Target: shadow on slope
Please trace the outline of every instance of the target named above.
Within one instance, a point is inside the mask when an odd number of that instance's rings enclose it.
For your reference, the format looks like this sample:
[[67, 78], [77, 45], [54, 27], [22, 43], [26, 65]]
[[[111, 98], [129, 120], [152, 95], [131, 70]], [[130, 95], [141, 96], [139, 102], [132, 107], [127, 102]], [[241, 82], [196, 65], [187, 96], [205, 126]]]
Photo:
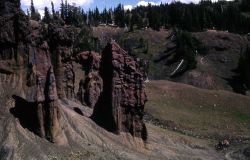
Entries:
[[10, 109], [10, 113], [15, 117], [19, 119], [20, 123], [23, 128], [27, 128], [30, 131], [36, 134], [37, 132], [38, 120], [36, 115], [37, 115], [36, 107], [33, 106], [35, 106], [34, 103], [31, 103], [20, 97], [15, 95], [12, 96], [15, 101], [15, 107]]
[[231, 70], [235, 75], [229, 78], [224, 78], [227, 82], [228, 85], [230, 85], [235, 93], [244, 94], [246, 93], [246, 87], [245, 89], [244, 84], [241, 79], [241, 78], [238, 73], [239, 73], [239, 69], [237, 68], [232, 70]]

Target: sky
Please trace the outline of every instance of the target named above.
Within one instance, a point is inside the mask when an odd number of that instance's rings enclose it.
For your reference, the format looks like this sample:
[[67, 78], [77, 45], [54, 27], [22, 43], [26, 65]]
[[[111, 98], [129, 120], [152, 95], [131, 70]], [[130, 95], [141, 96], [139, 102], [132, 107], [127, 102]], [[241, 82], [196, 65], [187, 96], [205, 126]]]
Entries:
[[[148, 3], [151, 3], [153, 5], [158, 5], [162, 3], [170, 3], [174, 0], [67, 0], [69, 4], [73, 4], [77, 6], [80, 6], [85, 10], [93, 9], [98, 6], [99, 10], [103, 10], [105, 7], [108, 8], [112, 8], [116, 6], [120, 3], [123, 4], [125, 9], [131, 9], [134, 7], [143, 5], [142, 6], [148, 5]], [[45, 6], [47, 6], [50, 10], [51, 6], [51, 1], [53, 1], [54, 4], [57, 11], [60, 7], [61, 0], [38, 0], [33, 0], [35, 8], [38, 10], [41, 15], [43, 15], [43, 11]], [[22, 9], [26, 12], [27, 8], [29, 8], [31, 0], [21, 0]], [[178, 0], [184, 3], [188, 3], [192, 2], [195, 3], [197, 3], [201, 0]]]

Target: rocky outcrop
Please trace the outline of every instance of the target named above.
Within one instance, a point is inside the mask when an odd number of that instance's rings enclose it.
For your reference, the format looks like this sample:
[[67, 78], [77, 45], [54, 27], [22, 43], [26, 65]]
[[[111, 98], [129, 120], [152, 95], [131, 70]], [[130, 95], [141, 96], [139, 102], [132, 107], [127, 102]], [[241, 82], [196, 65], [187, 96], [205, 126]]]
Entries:
[[63, 64], [63, 66], [64, 73], [63, 74], [63, 83], [65, 96], [69, 99], [75, 99], [75, 91], [74, 93], [75, 85], [75, 73], [73, 67], [72, 61], [70, 61]]
[[145, 125], [143, 122], [143, 116], [144, 106], [147, 99], [145, 92], [145, 89], [143, 77], [143, 71], [141, 68], [140, 63], [135, 60], [126, 53], [117, 43], [111, 41], [106, 47], [103, 52], [100, 67], [100, 75], [103, 80], [103, 91], [100, 96], [99, 100], [94, 109], [93, 118], [97, 123], [111, 131], [118, 133], [124, 132], [132, 134], [134, 137], [138, 137], [146, 140], [147, 136], [147, 133]]
[[61, 133], [61, 129], [59, 121], [60, 115], [60, 111], [58, 103], [58, 99], [56, 85], [56, 81], [50, 57], [49, 47], [47, 41], [46, 37], [47, 37], [45, 33], [43, 33], [45, 29], [37, 22], [33, 21], [31, 24], [32, 29], [31, 38], [31, 44], [29, 47], [29, 70], [27, 78], [27, 84], [30, 88], [30, 92], [28, 96], [28, 102], [32, 102], [37, 109], [38, 126], [37, 131], [38, 135], [44, 138], [46, 138], [52, 142], [58, 142], [60, 138]]
[[25, 76], [25, 72], [24, 67], [25, 69], [24, 61], [25, 53], [27, 53], [27, 45], [29, 42], [29, 38], [28, 36], [30, 32], [29, 23], [28, 19], [23, 12], [19, 8], [20, 4], [19, 1], [8, 0], [4, 1], [1, 1], [0, 6], [0, 91], [0, 106], [0, 110], [4, 113], [9, 110], [5, 108], [7, 101], [9, 101], [13, 94], [18, 94], [24, 97], [23, 87]]
[[[61, 128], [59, 120], [60, 118], [60, 108], [58, 102], [58, 100], [55, 77], [50, 57], [49, 47], [47, 40], [48, 35], [46, 26], [34, 21], [29, 21], [29, 18], [20, 10], [20, 1], [16, 0], [8, 0], [0, 3], [0, 68], [0, 76], [5, 75], [6, 81], [1, 81], [1, 87], [11, 83], [11, 86], [16, 86], [16, 88], [9, 88], [9, 97], [13, 97], [16, 101], [16, 103], [22, 103], [23, 105], [19, 104], [15, 104], [15, 107], [11, 109], [11, 113], [19, 119], [22, 126], [30, 129], [40, 136], [46, 138], [52, 142], [60, 143], [63, 141]], [[32, 117], [25, 117], [26, 114], [19, 110], [21, 108], [24, 112], [29, 105], [32, 108], [28, 111]], [[32, 126], [27, 125], [33, 120]], [[29, 119], [26, 121], [21, 121], [24, 119]], [[8, 81], [8, 77], [12, 78]], [[6, 104], [0, 104], [4, 106]]]
[[7, 0], [0, 3], [0, 72], [10, 74], [16, 72], [14, 71], [18, 70], [19, 74], [22, 67], [23, 69], [23, 58], [24, 54], [26, 51], [26, 46], [29, 40], [28, 36], [30, 32], [28, 19], [25, 15], [20, 9], [19, 7], [20, 5], [19, 1]]
[[50, 24], [48, 28], [49, 36], [49, 44], [52, 57], [52, 62], [54, 66], [57, 85], [58, 94], [59, 98], [63, 98], [74, 99], [75, 97], [74, 93], [75, 79], [75, 74], [73, 70], [72, 57], [73, 34], [73, 30], [71, 27], [67, 27], [56, 24]]
[[90, 72], [94, 72], [99, 71], [100, 67], [101, 55], [98, 53], [90, 51], [86, 51], [86, 52], [79, 53], [76, 57], [76, 61], [81, 64], [82, 64], [83, 67], [86, 75], [88, 75]]
[[[129, 133], [135, 137], [146, 139], [147, 131], [142, 119], [143, 115], [144, 105], [146, 101], [146, 97], [144, 88], [144, 75], [143, 68], [140, 61], [132, 58], [114, 42], [109, 43], [101, 55], [94, 52], [83, 52], [74, 57], [72, 54], [73, 37], [74, 31], [72, 27], [62, 25], [58, 23], [44, 24], [42, 22], [32, 21], [20, 10], [20, 1], [8, 0], [0, 4], [0, 78], [4, 77], [7, 82], [10, 77], [14, 87], [18, 85], [18, 90], [14, 88], [15, 92], [10, 90], [7, 97], [14, 97], [15, 103], [10, 111], [19, 121], [23, 127], [54, 143], [64, 144], [68, 142], [64, 135], [60, 123], [61, 111], [58, 99], [75, 99], [75, 76], [73, 64], [74, 60], [82, 65], [85, 72], [85, 79], [80, 82], [78, 94], [79, 100], [83, 103], [94, 109], [93, 118], [98, 124], [118, 134], [122, 132]], [[8, 84], [5, 81], [0, 84], [1, 89]]]
[[103, 82], [102, 79], [99, 74], [100, 65], [101, 57], [99, 53], [94, 52], [90, 52], [86, 51], [88, 52], [83, 52], [77, 55], [76, 59], [78, 63], [82, 64], [83, 68], [85, 72], [85, 79], [80, 81], [79, 85], [79, 89], [77, 94], [78, 96], [78, 100], [83, 104], [85, 104], [91, 108], [94, 108], [99, 98], [102, 91], [103, 86]]

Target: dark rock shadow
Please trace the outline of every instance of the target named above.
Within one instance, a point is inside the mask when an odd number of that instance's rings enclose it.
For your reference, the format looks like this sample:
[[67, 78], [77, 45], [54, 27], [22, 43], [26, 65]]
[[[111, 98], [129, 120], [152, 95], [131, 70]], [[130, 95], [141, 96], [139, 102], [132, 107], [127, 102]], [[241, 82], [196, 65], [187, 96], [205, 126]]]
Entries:
[[74, 107], [74, 111], [80, 115], [84, 116], [83, 112], [81, 111], [82, 110], [76, 107]]
[[226, 80], [228, 85], [230, 85], [235, 93], [244, 94], [245, 94], [246, 90], [246, 89], [243, 84], [244, 84], [241, 78], [238, 73], [239, 73], [238, 68], [231, 70], [235, 75], [229, 78], [224, 78], [222, 79]]
[[141, 138], [142, 136], [143, 141], [147, 141], [148, 138], [148, 134], [147, 129], [145, 124], [143, 124], [143, 128], [141, 134]]
[[106, 93], [101, 93], [101, 95], [96, 104], [94, 108], [93, 113], [90, 118], [98, 125], [108, 131], [113, 133], [117, 131], [116, 124], [115, 125], [115, 120], [113, 118], [112, 112], [112, 108], [111, 99], [110, 101], [111, 96], [108, 97]]
[[10, 109], [10, 113], [15, 117], [19, 119], [20, 123], [23, 128], [27, 128], [30, 131], [36, 134], [37, 134], [38, 122], [37, 115], [37, 111], [36, 104], [27, 101], [21, 97], [14, 95], [12, 96], [15, 101], [15, 107]]
[[95, 122], [95, 123], [104, 128], [108, 131], [113, 132], [117, 131], [115, 121], [113, 117], [112, 98], [112, 87], [113, 71], [114, 69], [112, 63], [112, 50], [111, 45], [109, 45], [104, 49], [103, 54], [104, 52], [100, 65], [100, 73], [101, 77], [103, 80], [103, 91], [100, 96], [94, 108], [93, 113], [91, 117]]

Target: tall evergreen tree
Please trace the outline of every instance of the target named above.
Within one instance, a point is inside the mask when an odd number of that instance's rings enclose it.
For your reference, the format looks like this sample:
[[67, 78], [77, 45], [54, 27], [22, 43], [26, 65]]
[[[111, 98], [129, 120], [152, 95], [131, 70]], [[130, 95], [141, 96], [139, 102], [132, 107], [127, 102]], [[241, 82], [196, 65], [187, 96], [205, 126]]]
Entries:
[[125, 16], [125, 12], [122, 4], [118, 4], [118, 5], [114, 10], [114, 18], [115, 24], [119, 26], [120, 27], [124, 27], [125, 25], [124, 20]]
[[35, 8], [34, 5], [33, 0], [31, 0], [30, 13], [31, 11], [30, 16], [31, 14], [31, 19], [34, 20], [39, 21], [41, 18], [40, 14], [38, 12], [37, 13]]
[[49, 12], [48, 7], [45, 7], [44, 12], [43, 22], [48, 23], [52, 22], [51, 21], [51, 17]]
[[56, 14], [53, 1], [51, 1], [51, 9], [53, 18], [57, 17], [56, 16]]
[[187, 68], [187, 70], [196, 68], [197, 62], [195, 58], [195, 49], [192, 37], [190, 33], [188, 32], [183, 31], [175, 30], [176, 40], [177, 47], [176, 54], [177, 52], [176, 58], [179, 59], [184, 59], [186, 61], [187, 65], [186, 70]]
[[36, 10], [35, 12], [35, 8], [34, 5], [33, 0], [31, 0], [31, 4], [30, 8], [31, 14], [31, 18], [33, 16], [34, 17]]
[[27, 11], [27, 16], [30, 17], [30, 12], [28, 8]]
[[60, 12], [60, 13], [62, 20], [65, 20], [65, 6], [63, 0], [61, 1]]

